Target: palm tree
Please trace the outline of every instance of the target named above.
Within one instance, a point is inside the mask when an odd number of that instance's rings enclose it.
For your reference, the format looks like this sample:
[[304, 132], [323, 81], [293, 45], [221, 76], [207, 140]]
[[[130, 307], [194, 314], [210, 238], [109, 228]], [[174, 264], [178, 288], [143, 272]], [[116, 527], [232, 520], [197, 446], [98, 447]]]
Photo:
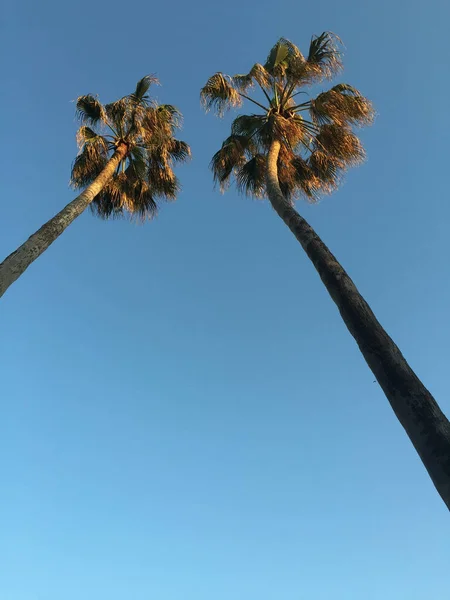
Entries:
[[[372, 105], [358, 90], [342, 82], [314, 97], [301, 97], [307, 87], [333, 77], [342, 67], [338, 37], [326, 32], [313, 37], [306, 57], [287, 39], [281, 38], [271, 50], [264, 65], [256, 63], [248, 74], [231, 76], [218, 72], [211, 77], [201, 91], [201, 100], [207, 110], [214, 108], [220, 117], [230, 107], [240, 107], [244, 101], [250, 102], [256, 113], [237, 116], [231, 126], [231, 134], [210, 162], [215, 180], [224, 191], [233, 176], [239, 191], [257, 198], [267, 197], [277, 213], [294, 235], [312, 262], [347, 326], [424, 464], [439, 494], [450, 510], [450, 424], [434, 399], [410, 367], [396, 345], [383, 328], [349, 276], [317, 234], [294, 207], [294, 202], [300, 195], [313, 202], [322, 194], [331, 192], [337, 188], [344, 172], [364, 159], [364, 150], [352, 127], [372, 124], [374, 116]], [[259, 92], [257, 99], [248, 95], [255, 87]]]
[[179, 189], [179, 182], [173, 171], [174, 163], [186, 160], [190, 155], [190, 148], [185, 142], [175, 139], [174, 135], [181, 122], [181, 114], [173, 105], [159, 105], [147, 95], [151, 84], [158, 82], [153, 76], [146, 76], [138, 82], [133, 93], [109, 104], [103, 105], [92, 94], [78, 97], [76, 106], [81, 125], [77, 133], [79, 152], [73, 164], [71, 178], [72, 188], [83, 189], [82, 193], [45, 224], [0, 264], [0, 297], [7, 289], [57, 238], [88, 206], [101, 218], [129, 216], [143, 219], [156, 216], [158, 199], [175, 200]]

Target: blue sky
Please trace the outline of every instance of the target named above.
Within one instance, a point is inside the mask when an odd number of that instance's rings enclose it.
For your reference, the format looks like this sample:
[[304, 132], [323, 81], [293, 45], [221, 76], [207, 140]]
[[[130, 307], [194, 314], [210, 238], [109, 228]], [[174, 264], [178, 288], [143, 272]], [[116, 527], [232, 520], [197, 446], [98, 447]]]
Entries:
[[448, 513], [313, 269], [292, 237], [267, 204], [214, 191], [207, 163], [228, 132], [229, 121], [202, 114], [198, 99], [199, 88], [214, 71], [242, 72], [264, 57], [280, 35], [306, 48], [312, 33], [334, 30], [346, 44], [344, 81], [358, 87], [373, 100], [379, 114], [375, 126], [362, 133], [370, 160], [349, 174], [342, 190], [315, 206], [297, 205], [349, 271], [372, 308], [449, 415], [448, 358], [450, 284], [448, 274], [448, 96], [448, 7], [445, 2], [325, 0], [317, 5], [291, 1], [247, 3], [102, 2], [85, 4], [21, 2], [5, 11], [2, 26], [2, 208], [0, 254], [4, 256], [75, 196], [67, 185], [75, 148], [74, 98], [90, 91], [106, 102], [128, 93], [143, 74], [156, 73], [164, 85], [155, 91], [159, 101], [177, 104], [186, 117], [182, 137], [192, 145], [194, 159], [178, 171], [184, 190], [175, 204], [163, 206], [158, 219], [143, 226], [97, 220], [88, 212], [80, 217], [4, 296], [0, 312], [2, 381], [0, 438], [2, 485], [0, 520], [0, 597], [5, 600], [228, 600], [232, 599], [285, 600], [446, 600], [450, 546]]

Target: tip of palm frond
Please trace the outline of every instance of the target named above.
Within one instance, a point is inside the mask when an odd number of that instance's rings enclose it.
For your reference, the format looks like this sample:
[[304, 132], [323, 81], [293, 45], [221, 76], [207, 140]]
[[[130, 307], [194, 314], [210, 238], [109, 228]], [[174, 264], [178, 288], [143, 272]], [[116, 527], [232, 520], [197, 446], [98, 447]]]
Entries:
[[94, 126], [101, 121], [105, 121], [105, 113], [103, 105], [99, 101], [97, 97], [91, 94], [87, 94], [77, 98], [76, 105], [76, 117], [84, 124]]
[[328, 79], [333, 77], [343, 69], [342, 56], [342, 52], [343, 44], [339, 36], [330, 31], [326, 31], [321, 34], [312, 36], [308, 55], [307, 59], [310, 81], [319, 80], [322, 78]]
[[210, 109], [214, 109], [218, 116], [223, 116], [225, 111], [233, 107], [238, 107], [242, 105], [242, 99], [239, 93], [233, 85], [232, 78], [220, 72], [209, 78], [205, 86], [201, 89], [200, 96], [201, 103], [207, 113]]
[[155, 85], [160, 85], [158, 78], [153, 75], [147, 75], [137, 82], [136, 88], [132, 96], [135, 100], [139, 101], [148, 100], [147, 92], [152, 84]]
[[248, 74], [241, 74], [235, 75], [231, 78], [234, 85], [239, 91], [244, 92], [253, 87], [256, 83], [264, 90], [268, 90], [272, 83], [272, 77], [262, 64], [256, 63], [252, 68]]

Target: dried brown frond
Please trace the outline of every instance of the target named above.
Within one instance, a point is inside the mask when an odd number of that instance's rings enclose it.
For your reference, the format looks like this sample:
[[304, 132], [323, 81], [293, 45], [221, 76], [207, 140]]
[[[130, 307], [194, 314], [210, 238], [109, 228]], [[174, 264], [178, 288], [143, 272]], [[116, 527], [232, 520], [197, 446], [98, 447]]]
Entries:
[[244, 92], [255, 85], [255, 83], [259, 84], [264, 89], [269, 89], [272, 83], [272, 79], [270, 75], [262, 65], [258, 63], [256, 63], [247, 75], [236, 75], [232, 77], [233, 84], [239, 91]]
[[372, 124], [374, 119], [375, 113], [372, 104], [368, 99], [361, 95], [359, 91], [345, 84], [338, 84], [329, 90], [318, 95], [317, 98], [311, 101], [310, 113], [313, 120], [319, 124], [334, 123], [339, 125], [343, 125], [347, 124], [363, 126]]
[[295, 149], [300, 145], [305, 143], [311, 138], [311, 134], [302, 119], [286, 118], [280, 115], [276, 115], [274, 118], [272, 123], [273, 139], [277, 139], [287, 146], [291, 149]]
[[319, 179], [325, 189], [329, 192], [334, 191], [338, 187], [342, 177], [342, 173], [345, 168], [345, 163], [338, 158], [319, 150], [314, 150], [309, 157], [309, 164], [313, 174]]
[[308, 162], [300, 156], [296, 155], [288, 161], [279, 160], [278, 165], [280, 187], [284, 196], [291, 202], [300, 196], [306, 197], [309, 201], [313, 202], [317, 201], [322, 191], [322, 186], [320, 181], [309, 166]]
[[101, 136], [96, 136], [86, 141], [81, 152], [76, 157], [72, 167], [71, 178], [71, 186], [75, 189], [81, 189], [93, 182], [95, 178], [99, 175], [106, 165], [108, 160], [108, 149], [105, 139]]
[[238, 107], [242, 105], [242, 99], [237, 90], [233, 87], [231, 78], [219, 72], [214, 75], [210, 78], [202, 89], [200, 95], [202, 104], [207, 111], [213, 108], [219, 116], [223, 116], [224, 112], [231, 107]]
[[151, 190], [156, 196], [160, 196], [166, 200], [175, 200], [180, 190], [180, 184], [171, 167], [167, 164], [163, 166], [159, 163], [155, 162], [151, 162], [149, 166], [148, 182]]
[[107, 149], [107, 143], [105, 139], [97, 134], [94, 130], [87, 126], [81, 126], [78, 130], [76, 134], [76, 139], [78, 147], [81, 150], [86, 143], [94, 142], [98, 137], [98, 142], [104, 145]]
[[316, 136], [315, 143], [316, 149], [324, 152], [338, 159], [346, 166], [355, 166], [361, 163], [365, 158], [365, 151], [358, 137], [347, 127], [339, 125], [327, 124], [320, 127], [320, 133]]
[[129, 97], [124, 97], [112, 103], [105, 105], [105, 110], [108, 120], [114, 129], [121, 137], [125, 137], [131, 124], [132, 117], [137, 114], [137, 113]]

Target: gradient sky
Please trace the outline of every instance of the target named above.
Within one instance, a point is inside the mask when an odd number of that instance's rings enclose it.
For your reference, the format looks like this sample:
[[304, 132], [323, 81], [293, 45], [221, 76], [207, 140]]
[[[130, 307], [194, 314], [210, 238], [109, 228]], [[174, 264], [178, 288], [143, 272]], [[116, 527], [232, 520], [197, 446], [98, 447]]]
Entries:
[[332, 29], [346, 43], [345, 73], [337, 79], [355, 85], [374, 101], [379, 115], [374, 127], [361, 133], [370, 158], [364, 166], [349, 173], [342, 190], [315, 206], [297, 205], [349, 271], [377, 315], [449, 415], [449, 197], [446, 181], [449, 154], [448, 2], [394, 0], [298, 2], [165, 2], [22, 2], [4, 9], [1, 20], [2, 208], [0, 251], [2, 258], [75, 196], [68, 186], [70, 166], [76, 152], [73, 100], [80, 94], [97, 93], [105, 103], [132, 91], [139, 77], [156, 72], [164, 86], [155, 90], [158, 100], [176, 104], [186, 117], [182, 137], [192, 145], [194, 159], [178, 170], [184, 188], [177, 203], [163, 206], [158, 219], [141, 227], [125, 222], [102, 222], [87, 212], [13, 285], [1, 301], [0, 550], [0, 598], [10, 600], [447, 600], [450, 557], [449, 515], [306, 256], [268, 204], [214, 191], [208, 161], [228, 132], [230, 117], [221, 121], [201, 111], [198, 90], [213, 71], [242, 72], [264, 59], [277, 38], [284, 35], [306, 50], [312, 34]]

